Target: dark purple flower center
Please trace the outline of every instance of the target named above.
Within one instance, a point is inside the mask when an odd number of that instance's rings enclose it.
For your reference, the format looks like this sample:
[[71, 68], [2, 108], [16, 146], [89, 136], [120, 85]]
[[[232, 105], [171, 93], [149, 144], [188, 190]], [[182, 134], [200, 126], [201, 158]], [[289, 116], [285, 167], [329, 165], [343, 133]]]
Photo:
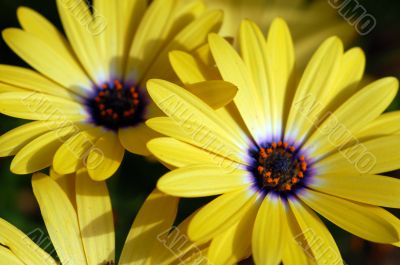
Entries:
[[95, 92], [92, 97], [87, 100], [87, 105], [91, 114], [92, 122], [99, 126], [101, 126], [115, 131], [123, 127], [134, 126], [143, 121], [144, 119], [144, 114], [147, 103], [146, 99], [142, 92], [140, 87], [135, 85], [127, 85], [116, 79], [113, 83], [105, 83], [99, 87], [95, 87]]
[[303, 182], [309, 173], [308, 164], [304, 156], [294, 147], [285, 142], [280, 141], [278, 142], [272, 142], [256, 149], [258, 150], [250, 152], [255, 161], [252, 164], [249, 169], [252, 173], [256, 181], [257, 187], [259, 189], [266, 192], [273, 191], [281, 193], [289, 193], [303, 186]]

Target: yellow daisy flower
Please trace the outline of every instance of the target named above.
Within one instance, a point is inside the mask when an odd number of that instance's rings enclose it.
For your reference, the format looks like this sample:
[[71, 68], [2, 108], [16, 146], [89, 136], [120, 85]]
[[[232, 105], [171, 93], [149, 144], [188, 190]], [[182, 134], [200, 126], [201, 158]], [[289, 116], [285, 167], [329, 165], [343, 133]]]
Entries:
[[31, 9], [23, 7], [18, 10], [18, 18], [23, 29], [10, 28], [3, 31], [4, 39], [11, 49], [37, 71], [8, 65], [0, 65], [0, 113], [23, 119], [36, 120], [6, 133], [0, 139], [0, 156], [16, 155], [11, 164], [11, 171], [17, 174], [28, 174], [48, 167], [53, 163], [56, 171], [61, 174], [70, 174], [83, 166], [87, 168], [91, 177], [98, 180], [107, 179], [117, 170], [123, 158], [125, 150], [142, 155], [150, 155], [144, 143], [156, 135], [143, 124], [147, 118], [157, 116], [159, 112], [147, 95], [145, 83], [150, 77], [173, 78], [173, 72], [168, 63], [168, 52], [173, 49], [196, 50], [206, 41], [207, 34], [218, 30], [222, 22], [222, 11], [206, 11], [203, 1], [155, 0], [148, 7], [145, 0], [124, 0], [118, 1], [96, 0], [91, 8], [82, 0], [57, 0], [57, 6], [67, 39], [46, 19]]
[[[15, 265], [30, 264], [38, 265], [49, 264], [60, 264], [52, 257], [56, 256], [62, 264], [84, 265], [88, 264], [111, 265], [115, 264], [115, 238], [112, 206], [105, 182], [96, 182], [90, 179], [85, 170], [80, 170], [76, 176], [58, 175], [53, 172], [51, 177], [40, 173], [34, 174], [32, 181], [33, 190], [40, 207], [41, 211], [49, 236], [39, 229], [31, 232], [27, 236], [22, 232], [6, 221], [0, 218], [0, 259], [2, 264], [11, 264]], [[179, 261], [198, 261], [204, 259], [208, 244], [197, 245], [189, 241], [185, 234], [189, 218], [176, 227], [172, 226], [176, 216], [179, 200], [155, 190], [147, 198], [136, 217], [128, 236], [118, 264], [175, 264]], [[52, 242], [56, 253], [51, 252], [50, 242]]]
[[[398, 90], [398, 81], [392, 77], [382, 78], [360, 89], [356, 86], [362, 78], [365, 61], [363, 51], [357, 47], [344, 52], [340, 39], [332, 37], [324, 41], [312, 57], [299, 81], [294, 80], [293, 71], [295, 60], [293, 44], [289, 30], [283, 19], [275, 19], [266, 39], [255, 23], [246, 20], [241, 23], [239, 36], [240, 54], [224, 39], [214, 33], [209, 36], [209, 45], [219, 71], [224, 80], [238, 86], [238, 93], [232, 104], [216, 112], [198, 98], [175, 84], [161, 80], [149, 80], [148, 91], [155, 103], [169, 116], [150, 119], [147, 123], [153, 129], [169, 137], [154, 139], [148, 143], [149, 150], [167, 165], [177, 168], [166, 174], [158, 182], [158, 189], [173, 196], [194, 197], [220, 195], [197, 213], [189, 225], [188, 234], [192, 240], [205, 240], [213, 238], [209, 251], [209, 257], [214, 264], [226, 264], [228, 259], [238, 261], [252, 254], [256, 264], [306, 264], [311, 260], [319, 264], [342, 264], [340, 253], [332, 236], [315, 212], [356, 236], [378, 243], [395, 243], [400, 241], [400, 221], [383, 207], [400, 208], [400, 180], [381, 174], [399, 168], [400, 150], [399, 124], [400, 112], [382, 114], [394, 98]], [[204, 81], [211, 77], [207, 68], [188, 54], [174, 51], [170, 58], [177, 75], [185, 78], [185, 83]]]

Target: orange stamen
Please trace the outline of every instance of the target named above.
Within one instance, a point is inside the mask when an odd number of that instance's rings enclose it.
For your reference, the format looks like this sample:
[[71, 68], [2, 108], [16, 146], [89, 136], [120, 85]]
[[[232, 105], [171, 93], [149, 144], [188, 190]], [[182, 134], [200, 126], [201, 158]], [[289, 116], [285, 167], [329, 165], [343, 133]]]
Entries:
[[307, 163], [303, 162], [302, 161], [301, 166], [302, 171], [306, 171], [307, 169]]
[[263, 159], [264, 159], [268, 156], [267, 155], [264, 148], [261, 148], [260, 150], [260, 154]]
[[120, 81], [119, 80], [115, 80], [114, 83], [115, 86], [117, 90], [122, 90], [123, 87]]

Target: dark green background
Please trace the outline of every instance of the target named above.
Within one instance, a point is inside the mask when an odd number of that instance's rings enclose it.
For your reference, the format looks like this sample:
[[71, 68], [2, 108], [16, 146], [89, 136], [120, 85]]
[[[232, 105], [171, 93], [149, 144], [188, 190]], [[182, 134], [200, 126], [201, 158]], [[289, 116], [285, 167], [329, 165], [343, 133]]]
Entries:
[[[166, 171], [163, 166], [134, 155], [127, 154], [120, 169], [114, 177], [108, 182], [110, 190], [116, 218], [117, 248], [119, 252], [135, 215], [143, 201], [154, 187], [157, 179]], [[390, 75], [400, 77], [400, 1], [388, 0], [384, 1], [368, 0], [359, 2], [377, 19], [377, 26], [368, 36], [359, 36], [353, 45], [361, 46], [367, 54], [367, 73], [378, 78]], [[27, 233], [35, 229], [44, 227], [35, 199], [32, 194], [30, 183], [30, 176], [12, 175], [9, 170], [11, 158], [0, 158], [0, 216], [12, 223]], [[372, 244], [360, 240], [333, 226], [328, 224], [342, 252], [345, 261], [349, 264], [400, 264], [400, 250], [387, 246]], [[10, 27], [19, 27], [16, 17], [16, 10], [18, 6], [28, 6], [38, 11], [50, 20], [62, 31], [61, 24], [56, 9], [54, 0], [0, 0], [0, 30]], [[2, 40], [0, 40], [0, 64], [7, 64], [28, 66], [9, 50]], [[0, 115], [0, 135], [21, 124], [21, 121]], [[180, 220], [192, 210], [202, 204], [203, 200], [184, 200], [181, 204]], [[390, 109], [400, 109], [400, 100], [395, 100]], [[393, 176], [398, 176], [394, 171]]]

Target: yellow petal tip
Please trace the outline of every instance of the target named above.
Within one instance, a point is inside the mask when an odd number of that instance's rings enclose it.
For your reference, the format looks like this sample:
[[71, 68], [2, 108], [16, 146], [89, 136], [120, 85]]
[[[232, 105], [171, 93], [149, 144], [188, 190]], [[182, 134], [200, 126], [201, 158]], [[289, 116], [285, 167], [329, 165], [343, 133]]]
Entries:
[[275, 17], [271, 24], [273, 26], [277, 25], [282, 26], [288, 27], [287, 26], [286, 20], [281, 17]]

